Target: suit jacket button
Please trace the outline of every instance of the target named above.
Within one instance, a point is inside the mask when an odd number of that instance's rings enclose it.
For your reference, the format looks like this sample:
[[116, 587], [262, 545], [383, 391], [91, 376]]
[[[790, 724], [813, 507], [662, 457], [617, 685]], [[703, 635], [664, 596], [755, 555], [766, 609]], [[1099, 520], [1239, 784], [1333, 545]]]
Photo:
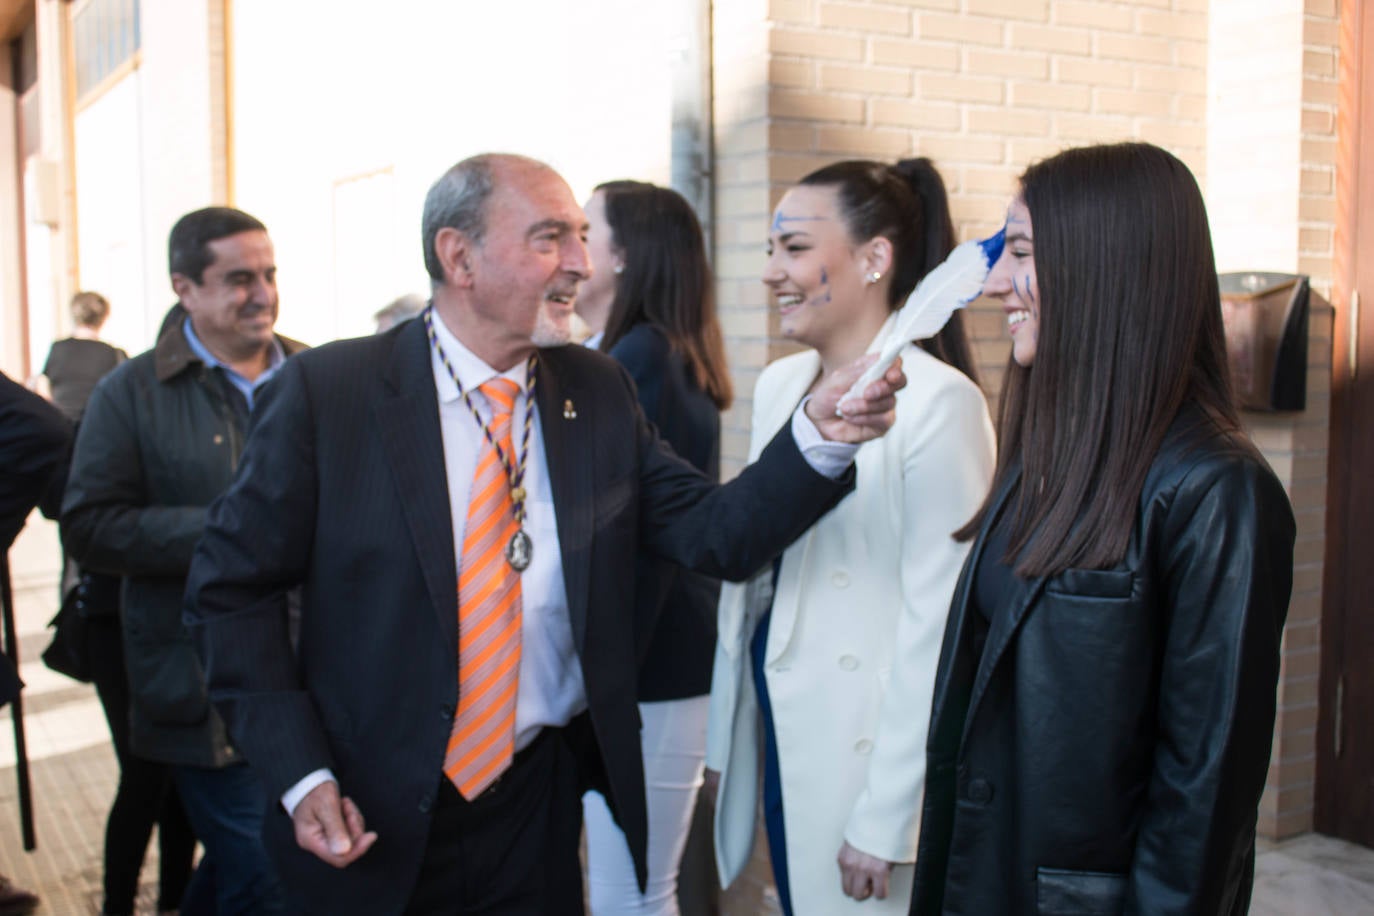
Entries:
[[967, 794], [968, 800], [978, 804], [985, 804], [991, 801], [994, 793], [992, 784], [988, 780], [980, 778], [975, 778], [968, 783]]
[[421, 813], [429, 813], [432, 805], [432, 797], [428, 795], [420, 797], [419, 801], [418, 808]]
[[858, 658], [852, 655], [844, 655], [839, 658], [838, 664], [840, 668], [845, 671], [855, 671], [860, 665]]
[[445, 721], [451, 721], [454, 717], [455, 711], [453, 706], [449, 704], [441, 704], [439, 708], [440, 717]]

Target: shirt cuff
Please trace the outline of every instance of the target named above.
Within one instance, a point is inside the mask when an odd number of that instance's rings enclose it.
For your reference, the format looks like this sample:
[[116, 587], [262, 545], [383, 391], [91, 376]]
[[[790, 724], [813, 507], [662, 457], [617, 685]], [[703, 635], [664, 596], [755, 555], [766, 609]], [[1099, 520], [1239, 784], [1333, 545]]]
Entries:
[[794, 439], [804, 459], [818, 473], [832, 480], [839, 478], [853, 462], [860, 445], [851, 443], [835, 442], [825, 439], [804, 411], [810, 397], [804, 398], [793, 414], [791, 426]]
[[281, 803], [289, 816], [294, 816], [294, 811], [301, 801], [316, 787], [326, 782], [337, 781], [332, 771], [326, 768], [322, 768], [311, 772], [281, 795]]

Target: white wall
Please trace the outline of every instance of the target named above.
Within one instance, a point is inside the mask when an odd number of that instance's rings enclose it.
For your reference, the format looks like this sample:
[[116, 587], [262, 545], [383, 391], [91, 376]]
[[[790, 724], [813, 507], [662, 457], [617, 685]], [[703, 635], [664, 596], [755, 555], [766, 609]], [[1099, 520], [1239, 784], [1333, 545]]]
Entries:
[[1206, 194], [1219, 272], [1254, 270], [1296, 272], [1298, 261], [1303, 63], [1303, 0], [1214, 0], [1210, 5], [1209, 37], [1208, 154]]
[[236, 204], [266, 221], [276, 244], [282, 302], [281, 331], [312, 343], [370, 332], [372, 313], [398, 294], [429, 291], [419, 243], [419, 223], [424, 191], [449, 165], [473, 153], [503, 149], [544, 159], [562, 172], [582, 200], [599, 181], [629, 176], [667, 184], [670, 176], [670, 4], [632, 0], [568, 3], [563, 0], [516, 0], [499, 4], [469, 0], [396, 0], [384, 6], [362, 0], [337, 0], [322, 18], [321, 6], [264, 0], [234, 0], [232, 51]]
[[206, 3], [181, 0], [142, 0], [142, 65], [79, 110], [75, 117], [75, 163], [81, 288], [99, 291], [112, 302], [112, 316], [102, 336], [134, 353], [150, 347], [164, 314], [175, 298], [167, 280], [166, 239], [172, 225], [183, 212], [224, 201], [213, 200], [210, 131], [209, 47]]

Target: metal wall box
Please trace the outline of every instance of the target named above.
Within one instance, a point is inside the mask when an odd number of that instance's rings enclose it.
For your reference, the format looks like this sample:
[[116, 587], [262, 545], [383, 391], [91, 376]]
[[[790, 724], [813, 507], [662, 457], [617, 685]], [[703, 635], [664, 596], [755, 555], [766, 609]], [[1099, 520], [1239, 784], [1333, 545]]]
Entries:
[[1299, 411], [1305, 408], [1310, 291], [1309, 278], [1304, 275], [1264, 272], [1238, 272], [1218, 275], [1230, 372], [1237, 404], [1244, 409], [1262, 411]]

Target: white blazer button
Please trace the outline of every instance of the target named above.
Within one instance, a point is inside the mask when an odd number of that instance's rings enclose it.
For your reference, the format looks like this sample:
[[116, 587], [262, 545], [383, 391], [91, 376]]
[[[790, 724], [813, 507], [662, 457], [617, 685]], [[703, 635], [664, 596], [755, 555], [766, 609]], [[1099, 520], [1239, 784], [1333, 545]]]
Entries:
[[837, 570], [832, 575], [832, 584], [838, 588], [846, 588], [850, 582], [850, 577], [848, 573], [843, 570]]
[[873, 748], [873, 743], [868, 739], [860, 739], [855, 745], [855, 751], [861, 755], [866, 755], [870, 754]]
[[859, 661], [855, 656], [849, 655], [840, 656], [839, 663], [840, 668], [845, 671], [855, 671], [859, 666]]

